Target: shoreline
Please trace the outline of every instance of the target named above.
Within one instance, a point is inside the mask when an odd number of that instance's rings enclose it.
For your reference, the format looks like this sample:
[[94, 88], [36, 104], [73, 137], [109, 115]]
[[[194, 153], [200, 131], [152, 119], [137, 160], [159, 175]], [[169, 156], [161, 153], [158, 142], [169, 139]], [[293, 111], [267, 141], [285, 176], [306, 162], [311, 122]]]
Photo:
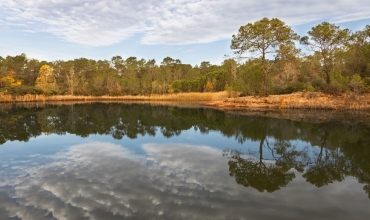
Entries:
[[260, 97], [252, 96], [233, 98], [228, 98], [222, 101], [211, 101], [204, 104], [207, 106], [230, 110], [243, 110], [260, 111], [269, 110], [290, 109], [313, 110], [325, 110], [348, 111], [370, 111], [370, 94], [355, 95], [353, 94], [342, 94], [337, 96], [316, 92], [297, 92], [292, 94], [282, 95], [271, 95], [267, 97]]
[[227, 92], [210, 92], [206, 93], [182, 93], [161, 95], [135, 96], [83, 96], [61, 95], [45, 96], [47, 95], [32, 95], [28, 94], [23, 96], [0, 95], [0, 103], [59, 103], [76, 102], [80, 103], [101, 102], [131, 102], [172, 103], [187, 103], [191, 104], [196, 103], [202, 106], [215, 108], [229, 111], [234, 110], [260, 111], [297, 109], [306, 110], [323, 110], [356, 111], [365, 112], [370, 110], [370, 94], [355, 95], [353, 94], [342, 94], [337, 96], [316, 92], [298, 92], [290, 94], [280, 95], [271, 95], [266, 97], [252, 96], [229, 98]]
[[0, 94], [0, 103], [8, 103], [31, 102], [66, 102], [83, 101], [88, 102], [111, 101], [185, 101], [189, 102], [196, 101], [209, 101], [222, 100], [228, 97], [228, 93], [224, 91], [220, 92], [188, 93], [164, 94], [165, 95], [157, 94], [145, 95], [141, 95], [133, 96], [135, 95], [115, 96], [111, 96], [107, 95], [103, 96], [93, 96], [71, 95], [50, 95], [50, 96], [42, 94], [38, 95], [27, 94], [22, 96], [17, 96]]
[[[4, 102], [0, 103], [0, 111], [6, 111], [15, 107], [30, 108], [42, 108], [51, 105], [55, 106], [62, 105], [88, 104], [99, 103], [114, 103], [159, 105], [183, 108], [208, 108], [223, 111], [228, 114], [235, 115], [255, 116], [290, 120], [300, 122], [321, 123], [339, 121], [346, 124], [353, 124], [362, 123], [370, 126], [370, 94], [363, 95], [354, 100], [352, 97], [334, 96], [318, 93], [314, 94], [306, 93], [295, 93], [287, 95], [273, 95], [266, 97], [251, 97], [225, 98], [221, 99], [220, 93], [217, 100], [190, 100], [189, 96], [186, 100], [174, 99], [175, 96], [171, 95], [171, 100], [150, 99], [146, 95], [145, 99], [134, 95], [135, 99], [129, 99], [132, 97], [92, 97], [95, 99], [90, 99], [86, 96], [87, 100], [82, 100], [86, 97], [81, 96], [77, 99], [70, 99], [73, 96], [64, 96], [64, 98], [68, 97], [69, 99], [59, 100], [51, 99], [47, 99], [39, 101], [35, 100], [26, 102], [22, 101]], [[349, 102], [353, 104], [348, 106], [343, 106], [343, 104], [348, 104]], [[359, 102], [365, 102], [361, 105], [357, 104]], [[281, 106], [282, 103], [290, 105]], [[334, 106], [332, 103], [339, 102]], [[213, 97], [208, 94], [208, 98]]]

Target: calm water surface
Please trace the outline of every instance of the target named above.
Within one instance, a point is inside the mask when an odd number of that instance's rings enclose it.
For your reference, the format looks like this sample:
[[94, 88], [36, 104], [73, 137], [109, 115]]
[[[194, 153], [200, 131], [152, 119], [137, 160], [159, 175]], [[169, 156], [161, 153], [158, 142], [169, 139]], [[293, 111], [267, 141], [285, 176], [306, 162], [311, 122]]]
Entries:
[[38, 107], [0, 107], [0, 219], [214, 219], [370, 219], [370, 127], [363, 123], [333, 121], [314, 123], [232, 114], [210, 109], [143, 105], [137, 104], [107, 104], [97, 103]]

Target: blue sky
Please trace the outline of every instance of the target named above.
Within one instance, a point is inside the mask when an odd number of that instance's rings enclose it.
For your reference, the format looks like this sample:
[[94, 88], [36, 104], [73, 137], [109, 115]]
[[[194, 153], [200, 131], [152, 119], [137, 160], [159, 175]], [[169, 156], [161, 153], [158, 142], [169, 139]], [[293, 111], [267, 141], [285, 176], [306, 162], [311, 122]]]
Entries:
[[231, 55], [229, 47], [232, 34], [236, 34], [240, 26], [259, 20], [264, 17], [276, 17], [287, 23], [300, 35], [305, 35], [310, 28], [324, 21], [328, 21], [353, 31], [360, 30], [370, 23], [370, 5], [367, 0], [261, 0], [257, 1], [243, 0], [143, 0], [139, 1], [119, 0], [31, 0], [0, 0], [0, 56], [15, 55], [22, 53], [26, 53], [28, 57], [47, 61], [72, 59], [82, 57], [93, 59], [109, 59], [113, 56], [120, 55], [124, 58], [131, 56], [147, 59], [155, 59], [159, 64], [166, 55], [180, 60], [184, 63], [199, 64], [203, 61], [209, 61], [214, 64], [220, 64], [225, 55]]

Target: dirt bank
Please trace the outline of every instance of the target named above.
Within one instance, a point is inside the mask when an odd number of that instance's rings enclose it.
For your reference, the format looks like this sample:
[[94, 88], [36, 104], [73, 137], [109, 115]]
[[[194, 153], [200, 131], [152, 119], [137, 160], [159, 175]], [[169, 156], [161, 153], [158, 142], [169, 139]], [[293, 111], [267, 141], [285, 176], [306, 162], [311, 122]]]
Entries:
[[231, 98], [227, 98], [221, 101], [212, 101], [204, 103], [204, 105], [228, 110], [233, 109], [263, 110], [274, 109], [300, 109], [323, 110], [347, 110], [366, 111], [370, 110], [370, 94], [359, 95], [349, 94], [344, 94], [336, 96], [315, 92], [298, 92], [293, 94], [281, 95], [271, 95], [267, 97], [250, 96], [246, 97]]

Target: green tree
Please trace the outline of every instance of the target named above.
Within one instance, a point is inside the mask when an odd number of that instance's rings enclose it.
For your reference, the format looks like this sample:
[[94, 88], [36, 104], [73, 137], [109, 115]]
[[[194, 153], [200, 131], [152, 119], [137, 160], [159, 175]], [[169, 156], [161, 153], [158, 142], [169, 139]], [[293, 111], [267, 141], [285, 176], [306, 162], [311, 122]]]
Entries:
[[238, 34], [232, 36], [231, 49], [235, 52], [233, 53], [240, 56], [246, 52], [253, 54], [258, 54], [258, 58], [260, 59], [262, 68], [264, 75], [264, 80], [263, 89], [264, 95], [267, 95], [268, 85], [268, 79], [271, 67], [273, 63], [267, 61], [267, 56], [270, 54], [275, 55], [275, 59], [279, 57], [283, 52], [286, 53], [287, 48], [294, 48], [294, 40], [298, 40], [299, 36], [288, 26], [283, 22], [276, 18], [272, 18], [271, 20], [267, 18], [262, 18], [264, 19], [240, 27]]
[[211, 66], [210, 62], [208, 61], [203, 61], [202, 63], [201, 61], [200, 67], [200, 71], [201, 75], [203, 75], [207, 73], [207, 71], [208, 73]]
[[162, 71], [164, 72], [165, 78], [165, 82], [169, 84], [173, 81], [180, 78], [179, 77], [179, 76], [181, 72], [180, 70], [181, 62], [179, 59], [174, 59], [170, 57], [165, 57], [161, 63]]
[[74, 94], [82, 94], [86, 95], [89, 94], [88, 88], [89, 82], [92, 78], [92, 75], [96, 69], [96, 63], [97, 61], [84, 58], [81, 58], [73, 60], [74, 74], [74, 83], [76, 86], [74, 90]]
[[370, 77], [370, 25], [366, 25], [366, 27], [362, 30], [358, 31], [351, 36], [351, 42], [348, 52], [344, 55], [346, 55], [346, 69], [347, 75], [359, 74], [363, 78]]
[[25, 69], [27, 65], [27, 59], [26, 54], [22, 53], [21, 55], [17, 55], [13, 57], [11, 56], [7, 56], [6, 58], [8, 62], [8, 68], [9, 72], [11, 69], [14, 73], [14, 78], [17, 79], [23, 79], [25, 76]]
[[41, 66], [41, 62], [35, 59], [28, 59], [27, 61], [27, 65], [26, 65], [24, 77], [22, 77], [23, 84], [25, 85], [29, 85], [34, 86], [35, 81], [38, 75], [38, 72]]
[[236, 80], [237, 74], [237, 63], [234, 59], [230, 58], [229, 59], [225, 59], [222, 64], [222, 67], [227, 71], [233, 76], [234, 80]]
[[69, 71], [66, 75], [66, 78], [69, 90], [71, 95], [74, 95], [74, 70], [73, 66], [72, 66]]
[[238, 70], [237, 79], [239, 80], [234, 81], [233, 86], [234, 89], [245, 94], [252, 95], [257, 95], [261, 93], [261, 88], [263, 88], [263, 84], [264, 78], [262, 69], [259, 60], [254, 59], [256, 60], [249, 60], [247, 61], [243, 64], [239, 66]]
[[326, 22], [322, 22], [322, 23], [312, 28], [308, 33], [309, 36], [305, 36], [300, 39], [301, 44], [308, 46], [312, 51], [316, 51], [320, 53], [322, 58], [322, 64], [324, 77], [327, 84], [330, 84], [330, 73], [333, 67], [334, 63], [334, 59], [337, 51], [344, 47], [345, 43], [349, 40], [350, 32], [348, 29], [342, 29], [334, 24]]
[[121, 75], [122, 73], [122, 71], [124, 67], [124, 61], [121, 56], [116, 56], [112, 57], [110, 62], [113, 67], [116, 71], [116, 75]]

